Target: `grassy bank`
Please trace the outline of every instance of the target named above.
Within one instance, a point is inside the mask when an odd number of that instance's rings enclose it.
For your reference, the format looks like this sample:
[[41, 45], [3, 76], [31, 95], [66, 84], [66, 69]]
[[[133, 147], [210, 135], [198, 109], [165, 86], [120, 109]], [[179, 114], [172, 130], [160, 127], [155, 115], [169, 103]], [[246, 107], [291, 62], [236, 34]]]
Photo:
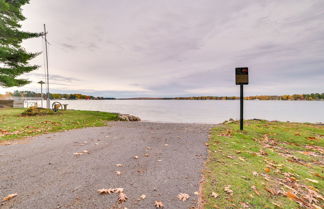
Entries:
[[72, 129], [79, 128], [87, 127], [104, 126], [106, 123], [106, 121], [115, 120], [117, 119], [117, 114], [112, 113], [89, 111], [78, 111], [74, 110], [62, 111], [58, 114], [37, 116], [23, 116], [19, 115], [25, 110], [23, 109], [0, 109], [0, 141], [3, 140], [15, 139], [24, 137], [37, 135], [46, 133]]
[[225, 124], [214, 129], [208, 142], [209, 156], [204, 173], [203, 194], [203, 200], [204, 208], [297, 208], [301, 207], [306, 208], [321, 208], [324, 203], [323, 195], [324, 187], [323, 174], [324, 158], [324, 126], [320, 125], [293, 123], [274, 122], [262, 121], [246, 121], [245, 131], [242, 132], [238, 130], [239, 124], [236, 122]]

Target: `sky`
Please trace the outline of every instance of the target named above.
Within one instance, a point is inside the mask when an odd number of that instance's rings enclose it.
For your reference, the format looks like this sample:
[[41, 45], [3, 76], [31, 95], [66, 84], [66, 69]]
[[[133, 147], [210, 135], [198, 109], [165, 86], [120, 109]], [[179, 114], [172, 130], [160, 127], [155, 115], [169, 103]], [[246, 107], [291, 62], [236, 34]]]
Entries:
[[[164, 97], [210, 95], [219, 96], [226, 95], [239, 96], [239, 87], [235, 85], [235, 67], [249, 67], [250, 83], [245, 89], [245, 95], [276, 95], [300, 93], [324, 92], [324, 0], [226, 0], [113, 0], [98, 0], [94, 1], [80, 0], [31, 0], [29, 5], [23, 6], [23, 13], [27, 19], [22, 23], [24, 31], [41, 32], [45, 23], [48, 30], [50, 86], [51, 92], [62, 93], [82, 93], [90, 95], [110, 97]], [[33, 82], [21, 88], [0, 89], [0, 91], [25, 90], [40, 91], [39, 81], [44, 79], [44, 57], [43, 53], [31, 62], [42, 66], [37, 70], [22, 76]], [[23, 45], [28, 51], [42, 52], [44, 48], [43, 38], [26, 40]]]

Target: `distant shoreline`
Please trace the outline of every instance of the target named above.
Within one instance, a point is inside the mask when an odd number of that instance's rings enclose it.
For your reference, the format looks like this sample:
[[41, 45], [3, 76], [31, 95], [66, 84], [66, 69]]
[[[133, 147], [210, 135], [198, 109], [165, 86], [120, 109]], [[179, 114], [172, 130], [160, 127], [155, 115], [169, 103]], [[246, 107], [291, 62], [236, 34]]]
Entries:
[[[78, 100], [82, 99], [87, 100], [238, 100], [241, 98], [237, 96], [194, 96], [172, 97], [139, 97], [119, 98], [111, 97], [93, 96], [81, 94], [68, 94], [54, 93], [50, 93], [49, 99], [54, 100]], [[303, 94], [281, 95], [267, 95], [245, 96], [244, 99], [247, 100], [274, 100], [293, 101], [297, 100], [298, 101], [324, 101], [324, 93], [310, 93], [308, 94]], [[5, 95], [0, 95], [0, 99], [3, 98], [24, 98], [32, 100], [32, 98], [41, 99], [41, 94], [36, 92], [28, 91], [16, 91], [13, 93], [8, 93]], [[46, 98], [45, 94], [43, 98]]]
[[[73, 100], [77, 101], [79, 100], [83, 101], [96, 100], [96, 101], [101, 100], [135, 100], [139, 101], [148, 100], [160, 100], [160, 101], [164, 100], [168, 100], [189, 101], [229, 101], [239, 100], [239, 98], [237, 99], [184, 99], [166, 98], [123, 98], [105, 99], [67, 99], [61, 98], [59, 99], [53, 98], [49, 100], [57, 100], [61, 101], [68, 100]], [[245, 97], [245, 100], [252, 101], [324, 101], [324, 99], [308, 99], [310, 100], [302, 99], [260, 99], [246, 99]], [[40, 98], [25, 98], [25, 100], [40, 100]]]

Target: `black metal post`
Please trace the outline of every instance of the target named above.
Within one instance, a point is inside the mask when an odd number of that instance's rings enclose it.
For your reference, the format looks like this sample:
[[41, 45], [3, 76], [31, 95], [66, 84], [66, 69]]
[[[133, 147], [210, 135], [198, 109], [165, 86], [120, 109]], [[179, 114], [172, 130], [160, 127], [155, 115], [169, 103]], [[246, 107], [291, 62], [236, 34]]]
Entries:
[[243, 86], [241, 83], [240, 88], [240, 130], [243, 130], [243, 103], [244, 97], [243, 90]]

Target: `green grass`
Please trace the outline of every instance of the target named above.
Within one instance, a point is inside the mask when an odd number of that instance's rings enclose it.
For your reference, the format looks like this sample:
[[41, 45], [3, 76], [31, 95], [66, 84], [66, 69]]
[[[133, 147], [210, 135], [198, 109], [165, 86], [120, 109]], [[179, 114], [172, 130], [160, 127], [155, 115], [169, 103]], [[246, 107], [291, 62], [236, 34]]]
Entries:
[[[204, 208], [288, 208], [298, 208], [302, 205], [308, 208], [315, 208], [324, 204], [320, 197], [314, 197], [313, 202], [308, 199], [309, 193], [320, 195], [323, 197], [324, 185], [324, 166], [324, 126], [311, 124], [291, 123], [260, 121], [246, 121], [244, 132], [238, 130], [239, 126], [238, 122], [234, 122], [217, 127], [213, 129], [208, 143], [209, 151], [208, 159], [204, 173], [203, 194], [203, 200]], [[231, 185], [232, 195], [224, 191], [224, 186]], [[216, 198], [212, 196], [212, 192], [219, 194]], [[252, 174], [257, 171], [257, 175]], [[255, 186], [256, 190], [251, 187]]]
[[74, 110], [62, 111], [58, 114], [35, 116], [21, 116], [21, 113], [26, 109], [0, 109], [0, 141], [6, 140], [15, 139], [47, 133], [73, 129], [79, 128], [90, 127], [102, 126], [106, 125], [106, 121], [117, 120], [118, 115], [114, 113], [110, 113], [93, 111], [80, 111]]

